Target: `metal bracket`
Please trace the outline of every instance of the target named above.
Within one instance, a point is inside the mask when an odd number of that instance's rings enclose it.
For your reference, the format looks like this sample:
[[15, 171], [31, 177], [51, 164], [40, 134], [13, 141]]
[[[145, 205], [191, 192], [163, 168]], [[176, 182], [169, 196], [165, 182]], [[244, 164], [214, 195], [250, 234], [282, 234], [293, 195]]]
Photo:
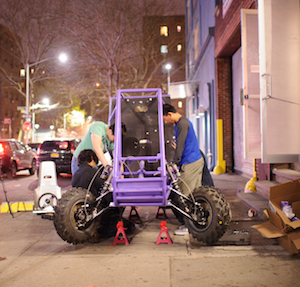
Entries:
[[[260, 76], [263, 77], [267, 76], [266, 83], [267, 91], [267, 95], [269, 96], [264, 97], [263, 100], [266, 100], [272, 98], [272, 78], [271, 74], [265, 73]], [[269, 87], [269, 94], [268, 91], [268, 85]]]

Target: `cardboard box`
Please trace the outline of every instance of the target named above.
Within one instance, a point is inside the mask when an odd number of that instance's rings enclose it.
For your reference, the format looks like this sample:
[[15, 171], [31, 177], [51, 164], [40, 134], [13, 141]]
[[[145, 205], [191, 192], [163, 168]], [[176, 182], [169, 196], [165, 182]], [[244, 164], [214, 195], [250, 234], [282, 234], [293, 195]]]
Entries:
[[273, 212], [268, 208], [266, 208], [266, 212], [268, 217], [269, 217], [269, 221], [263, 223], [259, 225], [251, 226], [256, 229], [260, 232], [263, 237], [268, 238], [276, 238], [279, 244], [291, 254], [296, 254], [300, 253], [300, 229], [287, 233], [284, 232], [284, 228], [283, 223], [280, 217], [280, 216]]
[[296, 217], [300, 218], [300, 180], [295, 180], [293, 181], [273, 186], [270, 189], [270, 201], [272, 205], [275, 209], [277, 214], [278, 214], [282, 221], [285, 232], [290, 232], [300, 227], [300, 220], [292, 222], [282, 211], [280, 205], [282, 201], [288, 201], [292, 205], [293, 211], [296, 215]]
[[292, 206], [293, 212], [295, 213], [296, 217], [300, 218], [300, 180], [295, 180], [290, 182], [277, 185], [270, 188], [270, 208], [266, 208], [265, 212], [270, 220], [260, 225], [252, 226], [260, 232], [263, 237], [270, 238], [276, 238], [279, 244], [284, 248], [291, 254], [296, 254], [300, 253], [300, 220], [296, 221], [291, 221], [282, 211], [280, 205], [282, 201], [288, 201]]

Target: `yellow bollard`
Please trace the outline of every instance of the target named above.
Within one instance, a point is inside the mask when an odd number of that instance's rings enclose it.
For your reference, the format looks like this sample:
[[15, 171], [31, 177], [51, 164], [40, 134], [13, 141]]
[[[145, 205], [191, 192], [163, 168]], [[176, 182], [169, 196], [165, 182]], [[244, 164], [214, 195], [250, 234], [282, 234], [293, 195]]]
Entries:
[[213, 171], [213, 174], [217, 174], [215, 175], [221, 174], [226, 172], [226, 163], [223, 159], [223, 123], [222, 119], [218, 119], [217, 122], [217, 164]]
[[254, 185], [254, 181], [257, 181], [257, 175], [255, 165], [255, 158], [253, 158], [253, 176], [246, 184], [244, 189], [245, 191], [249, 191], [256, 192], [256, 186]]

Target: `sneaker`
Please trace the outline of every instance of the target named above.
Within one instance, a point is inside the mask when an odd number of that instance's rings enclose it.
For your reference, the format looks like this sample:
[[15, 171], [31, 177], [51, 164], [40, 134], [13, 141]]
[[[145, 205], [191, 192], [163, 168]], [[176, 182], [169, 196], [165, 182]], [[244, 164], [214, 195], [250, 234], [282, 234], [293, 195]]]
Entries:
[[175, 230], [174, 233], [176, 235], [181, 236], [189, 234], [188, 228], [184, 225], [183, 225], [178, 228], [180, 229]]

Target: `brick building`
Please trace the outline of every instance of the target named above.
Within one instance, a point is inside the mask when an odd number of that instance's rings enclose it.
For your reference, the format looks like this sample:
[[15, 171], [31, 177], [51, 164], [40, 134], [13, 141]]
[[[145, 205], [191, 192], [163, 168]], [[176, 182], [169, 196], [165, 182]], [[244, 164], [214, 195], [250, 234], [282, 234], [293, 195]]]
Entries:
[[216, 112], [217, 119], [223, 119], [223, 131], [224, 159], [226, 162], [226, 167], [227, 171], [237, 171], [247, 175], [251, 176], [252, 172], [252, 159], [244, 159], [243, 115], [243, 109], [240, 103], [240, 92], [243, 87], [242, 82], [241, 38], [241, 9], [257, 9], [257, 0], [224, 0], [219, 2], [215, 9], [215, 54], [216, 76], [216, 91], [217, 95]]
[[[181, 15], [176, 15], [174, 16], [145, 16], [143, 19], [143, 45], [146, 57], [144, 65], [148, 67], [146, 78], [151, 80], [147, 83], [147, 87], [161, 88], [164, 94], [168, 94], [168, 71], [166, 68], [166, 63], [171, 65], [169, 72], [170, 85], [179, 82], [185, 81], [185, 16]], [[179, 112], [185, 115], [185, 98], [181, 98], [175, 94], [174, 98], [171, 93], [172, 104]]]
[[20, 82], [20, 69], [23, 68], [21, 64], [16, 57], [14, 57], [17, 48], [14, 42], [14, 40], [10, 33], [4, 26], [0, 25], [0, 62], [1, 66], [0, 87], [0, 138], [18, 138], [18, 135], [21, 128], [21, 112], [16, 108], [19, 106], [25, 106], [25, 97], [23, 96], [14, 88], [12, 86], [6, 78], [5, 74], [9, 76], [12, 80], [16, 82]]

